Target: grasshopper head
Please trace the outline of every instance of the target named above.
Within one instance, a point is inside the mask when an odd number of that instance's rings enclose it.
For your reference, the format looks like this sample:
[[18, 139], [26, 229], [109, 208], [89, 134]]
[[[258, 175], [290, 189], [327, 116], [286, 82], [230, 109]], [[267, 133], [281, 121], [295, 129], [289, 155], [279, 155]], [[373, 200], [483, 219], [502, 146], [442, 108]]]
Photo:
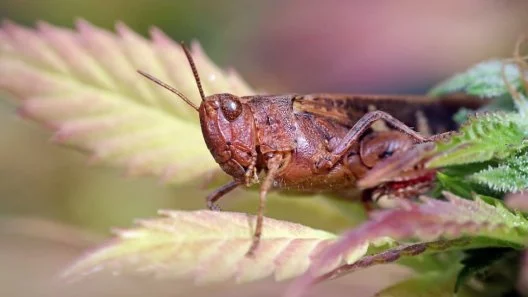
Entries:
[[257, 147], [256, 129], [254, 125], [254, 118], [250, 109], [240, 98], [230, 94], [217, 94], [206, 97], [199, 108], [200, 122], [204, 139], [208, 148], [215, 160], [225, 172], [238, 180], [245, 181], [243, 178], [253, 176], [254, 171], [257, 158], [256, 145]]
[[154, 77], [141, 71], [139, 73], [161, 86], [176, 94], [190, 106], [199, 113], [200, 121], [204, 139], [208, 148], [215, 160], [226, 173], [230, 175], [236, 180], [249, 184], [256, 180], [256, 166], [257, 160], [256, 143], [257, 141], [253, 115], [249, 107], [238, 97], [227, 93], [205, 96], [195, 64], [188, 49], [182, 43], [182, 49], [186, 56], [192, 71], [202, 100], [199, 107], [183, 94], [174, 88]]

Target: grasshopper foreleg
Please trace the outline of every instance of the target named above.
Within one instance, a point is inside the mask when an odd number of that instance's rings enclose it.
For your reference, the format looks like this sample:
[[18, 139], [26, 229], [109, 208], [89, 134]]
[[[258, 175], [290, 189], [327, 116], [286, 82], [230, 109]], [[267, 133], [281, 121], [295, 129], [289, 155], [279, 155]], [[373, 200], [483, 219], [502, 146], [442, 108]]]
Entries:
[[246, 256], [250, 257], [254, 256], [254, 254], [259, 245], [262, 234], [263, 226], [264, 213], [266, 204], [266, 197], [268, 192], [271, 188], [273, 186], [273, 182], [277, 175], [280, 169], [284, 162], [283, 154], [276, 154], [268, 160], [267, 165], [268, 171], [264, 180], [261, 186], [259, 196], [259, 204], [256, 221], [255, 229], [252, 243], [246, 255]]
[[224, 185], [213, 192], [209, 195], [208, 195], [206, 199], [207, 207], [211, 210], [219, 211], [220, 209], [216, 202], [226, 194], [230, 192], [235, 189], [235, 188], [241, 184], [239, 181], [234, 180], [229, 183]]

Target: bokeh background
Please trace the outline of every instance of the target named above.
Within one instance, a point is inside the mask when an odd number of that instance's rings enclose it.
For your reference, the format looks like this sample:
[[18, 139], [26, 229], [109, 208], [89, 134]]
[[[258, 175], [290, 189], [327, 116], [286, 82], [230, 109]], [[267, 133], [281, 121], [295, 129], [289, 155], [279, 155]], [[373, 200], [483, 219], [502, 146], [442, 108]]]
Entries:
[[[116, 21], [120, 20], [144, 36], [151, 26], [157, 26], [176, 40], [198, 40], [212, 60], [221, 66], [234, 68], [256, 89], [269, 93], [341, 92], [422, 93], [439, 81], [483, 59], [511, 55], [515, 41], [519, 35], [528, 31], [528, 2], [508, 0], [453, 0], [433, 1], [411, 0], [389, 1], [352, 1], [280, 0], [258, 1], [231, 0], [226, 1], [113, 0], [1, 0], [0, 17], [31, 27], [40, 20], [71, 28], [77, 18], [83, 18], [96, 25], [112, 30]], [[130, 226], [134, 218], [154, 216], [158, 208], [196, 209], [204, 207], [203, 198], [210, 191], [196, 184], [175, 188], [161, 186], [154, 178], [125, 179], [118, 169], [87, 166], [83, 154], [49, 144], [49, 133], [37, 125], [17, 117], [15, 104], [0, 93], [0, 257], [0, 296], [60, 296], [85, 296], [108, 295], [103, 282], [124, 296], [138, 296], [151, 293], [157, 296], [179, 296], [189, 291], [210, 296], [211, 292], [233, 296], [237, 293], [245, 296], [273, 294], [268, 285], [221, 290], [208, 288], [193, 289], [183, 286], [174, 292], [172, 284], [161, 290], [159, 285], [127, 280], [110, 284], [105, 279], [96, 285], [78, 285], [63, 292], [47, 283], [49, 277], [88, 247], [107, 236], [110, 228]], [[314, 207], [326, 207], [319, 204], [301, 203], [295, 217], [281, 207], [272, 208], [270, 216], [298, 221], [315, 227], [338, 231], [355, 222], [349, 218], [337, 218], [331, 222], [315, 222], [309, 211]], [[375, 285], [356, 280], [359, 296], [366, 295], [385, 283], [379, 272], [374, 272], [379, 277]], [[255, 209], [254, 199], [234, 199], [233, 209], [245, 210]], [[402, 277], [408, 272], [383, 270], [388, 279]], [[325, 290], [344, 291], [342, 286], [330, 287]], [[254, 195], [242, 191], [238, 196]]]

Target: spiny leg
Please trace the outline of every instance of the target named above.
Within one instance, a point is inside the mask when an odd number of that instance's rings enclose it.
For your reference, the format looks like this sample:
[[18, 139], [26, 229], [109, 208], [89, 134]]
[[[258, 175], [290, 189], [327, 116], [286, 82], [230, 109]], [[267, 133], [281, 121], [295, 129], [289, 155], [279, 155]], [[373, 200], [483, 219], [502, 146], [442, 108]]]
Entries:
[[336, 162], [344, 156], [347, 152], [359, 139], [362, 134], [375, 122], [379, 120], [383, 120], [391, 126], [410, 136], [417, 142], [424, 142], [428, 140], [402, 122], [386, 112], [380, 111], [373, 111], [366, 114], [350, 129], [342, 140], [330, 154], [329, 156], [322, 157], [316, 164], [316, 169], [326, 168], [330, 168], [335, 165]]
[[[378, 132], [387, 131], [391, 130], [390, 129], [384, 121], [382, 121], [378, 120], [378, 121], [373, 122], [371, 126], [372, 130]], [[371, 104], [368, 107], [368, 111], [371, 112], [378, 110], [375, 105]]]
[[240, 185], [240, 181], [232, 181], [229, 183], [224, 185], [213, 192], [209, 195], [208, 195], [206, 199], [207, 207], [211, 210], [219, 211], [220, 209], [216, 202], [226, 194], [228, 193]]
[[264, 180], [261, 186], [259, 196], [259, 205], [257, 215], [255, 230], [253, 237], [252, 243], [246, 255], [248, 257], [253, 257], [255, 252], [258, 247], [262, 235], [264, 214], [266, 204], [266, 200], [267, 192], [271, 189], [274, 180], [283, 162], [283, 158], [281, 154], [277, 154], [272, 157], [267, 163], [268, 171]]

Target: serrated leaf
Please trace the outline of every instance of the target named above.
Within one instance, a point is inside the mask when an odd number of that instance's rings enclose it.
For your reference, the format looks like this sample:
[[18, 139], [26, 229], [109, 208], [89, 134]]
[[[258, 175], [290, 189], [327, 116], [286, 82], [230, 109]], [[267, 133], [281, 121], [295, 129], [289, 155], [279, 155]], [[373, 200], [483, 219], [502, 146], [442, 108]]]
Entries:
[[[147, 40], [132, 31], [121, 23], [116, 24], [117, 34], [100, 29], [82, 20], [77, 22], [77, 31], [55, 27], [45, 23], [39, 23], [36, 29], [28, 29], [9, 22], [4, 22], [0, 29], [0, 90], [10, 94], [21, 102], [21, 114], [40, 122], [54, 131], [53, 140], [61, 144], [77, 147], [92, 154], [91, 160], [110, 165], [126, 167], [129, 175], [149, 174], [159, 176], [166, 182], [181, 182], [191, 180], [217, 167], [204, 143], [198, 122], [198, 113], [174, 95], [137, 74], [137, 69], [150, 73], [178, 89], [195, 102], [200, 101], [193, 76], [181, 48], [155, 27], [151, 31], [151, 40]], [[252, 94], [252, 90], [233, 72], [224, 72], [210, 61], [197, 44], [193, 44], [192, 52], [202, 78], [205, 93], [231, 92], [240, 95]]]
[[504, 159], [517, 152], [528, 144], [526, 140], [528, 133], [528, 121], [516, 113], [489, 113], [477, 116], [468, 121], [462, 126], [457, 134], [451, 136], [445, 141], [438, 141], [436, 150], [437, 155], [428, 162], [427, 166], [431, 168], [441, 167], [464, 164], [482, 162], [494, 159]]
[[[181, 278], [192, 279], [198, 283], [204, 283], [231, 280], [238, 282], [246, 282], [273, 276], [278, 280], [294, 277], [304, 272], [319, 252], [337, 238], [334, 234], [292, 223], [266, 218], [264, 222], [264, 233], [254, 258], [249, 258], [245, 256], [252, 241], [252, 228], [255, 217], [240, 213], [203, 211], [162, 211], [163, 218], [139, 221], [135, 229], [117, 231], [117, 238], [98, 249], [89, 253], [68, 269], [63, 275], [73, 278], [104, 270], [114, 273], [149, 273], [162, 278]], [[366, 253], [369, 244], [363, 244], [347, 253], [346, 261], [351, 263]]]
[[[387, 249], [387, 245], [383, 246], [381, 251], [371, 253], [369, 248], [369, 253], [353, 263], [340, 266], [320, 276], [319, 279], [324, 280], [333, 279], [360, 269], [363, 269], [371, 266], [396, 262], [410, 267], [415, 270], [427, 270], [431, 269], [431, 264], [437, 267], [441, 264], [439, 262], [433, 263], [432, 259], [428, 259], [430, 263], [422, 263], [418, 266], [409, 259], [423, 256], [421, 260], [425, 260], [425, 256], [429, 256], [434, 253], [450, 251], [455, 250], [459, 250], [463, 248], [477, 247], [483, 244], [477, 240], [473, 241], [468, 238], [462, 238], [453, 240], [443, 240], [427, 242], [423, 242], [412, 244], [396, 244], [393, 242]], [[373, 249], [380, 249], [380, 246]], [[423, 267], [428, 265], [427, 269]]]
[[524, 89], [526, 81], [528, 77], [528, 70], [523, 62], [518, 63], [526, 58], [524, 57], [516, 56], [514, 62], [496, 59], [482, 62], [475, 65], [464, 72], [456, 75], [439, 84], [430, 91], [430, 95], [435, 96], [440, 96], [448, 93], [459, 92], [463, 92], [467, 94], [485, 98], [499, 98], [488, 107], [496, 107], [503, 106], [506, 102], [514, 103], [521, 116], [525, 117], [528, 116], [528, 99], [524, 92], [528, 91]]
[[528, 189], [528, 154], [521, 154], [521, 155], [510, 158], [504, 162], [497, 166], [491, 166], [488, 168], [473, 174], [469, 176], [469, 179], [478, 183], [485, 185], [494, 190], [504, 192], [514, 192]]
[[468, 94], [487, 98], [492, 97], [509, 96], [509, 90], [502, 75], [502, 68], [506, 62], [505, 75], [508, 82], [519, 89], [523, 78], [520, 73], [516, 64], [503, 61], [504, 60], [493, 59], [476, 64], [464, 72], [456, 75], [442, 82], [436, 86], [430, 91], [430, 95], [437, 96], [455, 92], [463, 92]]
[[320, 276], [322, 267], [326, 267], [327, 263], [332, 263], [346, 251], [363, 242], [368, 242], [382, 236], [398, 240], [418, 239], [422, 241], [430, 241], [440, 239], [454, 239], [468, 237], [488, 238], [492, 241], [501, 241], [504, 246], [518, 248], [525, 246], [528, 235], [528, 219], [507, 209], [498, 201], [493, 205], [487, 203], [478, 197], [473, 200], [464, 199], [448, 193], [443, 193], [448, 201], [443, 201], [424, 197], [422, 204], [409, 204], [402, 208], [383, 211], [376, 214], [368, 221], [362, 225], [344, 234], [341, 239], [324, 251], [318, 261], [313, 264], [309, 271], [296, 281], [289, 292], [289, 296], [299, 296]]

